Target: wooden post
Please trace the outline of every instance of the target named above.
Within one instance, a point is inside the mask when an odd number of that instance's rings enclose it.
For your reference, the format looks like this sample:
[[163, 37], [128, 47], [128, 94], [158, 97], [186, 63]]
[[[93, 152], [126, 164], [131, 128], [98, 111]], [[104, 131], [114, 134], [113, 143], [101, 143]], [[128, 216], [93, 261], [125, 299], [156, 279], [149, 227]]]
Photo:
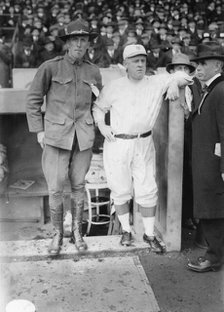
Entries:
[[184, 93], [183, 88], [181, 91], [180, 98], [176, 101], [169, 103], [168, 133], [168, 150], [167, 187], [167, 205], [166, 228], [166, 234], [164, 238], [166, 245], [168, 251], [179, 251], [181, 248], [181, 232], [182, 210], [182, 187], [183, 165], [183, 157], [184, 135], [184, 113], [183, 109], [180, 104], [183, 99]]

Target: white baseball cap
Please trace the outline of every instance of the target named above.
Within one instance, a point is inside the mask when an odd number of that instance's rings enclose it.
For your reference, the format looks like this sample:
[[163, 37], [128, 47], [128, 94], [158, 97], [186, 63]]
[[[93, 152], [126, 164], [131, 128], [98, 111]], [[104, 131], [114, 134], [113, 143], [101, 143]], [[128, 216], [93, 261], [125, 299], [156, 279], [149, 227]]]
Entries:
[[147, 56], [146, 50], [145, 49], [143, 45], [137, 44], [130, 44], [132, 45], [127, 45], [124, 50], [123, 53], [123, 57], [124, 61], [125, 59], [133, 57], [139, 55], [143, 55]]

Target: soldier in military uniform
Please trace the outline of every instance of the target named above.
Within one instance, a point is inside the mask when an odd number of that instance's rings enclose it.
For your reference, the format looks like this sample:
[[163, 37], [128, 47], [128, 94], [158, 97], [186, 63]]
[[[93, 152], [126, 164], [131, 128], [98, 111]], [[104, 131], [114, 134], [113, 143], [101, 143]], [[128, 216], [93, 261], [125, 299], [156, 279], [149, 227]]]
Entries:
[[[87, 249], [87, 246], [82, 236], [82, 219], [84, 203], [84, 190], [85, 177], [90, 165], [95, 134], [93, 120], [91, 112], [91, 104], [93, 99], [102, 87], [102, 81], [99, 68], [83, 58], [90, 44], [90, 40], [96, 37], [97, 33], [91, 32], [87, 22], [83, 20], [76, 20], [68, 24], [60, 38], [65, 41], [68, 50], [64, 56], [58, 56], [41, 64], [34, 78], [28, 94], [26, 108], [29, 130], [33, 132], [37, 133], [37, 139], [43, 149], [42, 162], [43, 171], [47, 182], [49, 195], [49, 202], [52, 222], [55, 230], [54, 236], [48, 249], [49, 253], [56, 256], [60, 251], [61, 246], [63, 242], [63, 191], [66, 179], [69, 179], [71, 187], [71, 205], [72, 223], [71, 227], [72, 239], [79, 251]], [[46, 109], [43, 121], [41, 111], [44, 100], [44, 96], [46, 96]]]

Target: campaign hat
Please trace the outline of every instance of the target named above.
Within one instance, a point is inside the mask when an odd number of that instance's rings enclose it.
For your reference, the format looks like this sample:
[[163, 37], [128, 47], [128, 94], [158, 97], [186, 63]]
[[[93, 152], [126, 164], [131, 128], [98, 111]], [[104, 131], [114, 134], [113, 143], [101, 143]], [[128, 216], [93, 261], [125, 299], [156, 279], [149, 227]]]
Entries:
[[190, 73], [193, 73], [195, 70], [195, 68], [191, 63], [188, 55], [182, 53], [178, 53], [174, 55], [172, 59], [172, 62], [167, 64], [166, 69], [169, 74], [174, 68], [174, 66], [179, 65], [184, 65], [188, 67], [190, 71]]
[[198, 45], [197, 56], [191, 59], [191, 61], [197, 62], [202, 60], [211, 59], [216, 59], [224, 61], [224, 56], [223, 47], [216, 41], [211, 41], [209, 42], [208, 42], [201, 44]]
[[66, 41], [69, 37], [78, 36], [89, 36], [91, 40], [92, 39], [96, 38], [98, 35], [98, 33], [90, 29], [89, 24], [88, 22], [82, 19], [76, 19], [76, 20], [71, 22], [63, 29], [63, 33], [58, 36], [64, 41]]
[[124, 61], [125, 59], [135, 57], [133, 56], [143, 55], [147, 56], [147, 53], [143, 45], [137, 44], [129, 44], [131, 45], [127, 45], [124, 49], [123, 53], [123, 57]]

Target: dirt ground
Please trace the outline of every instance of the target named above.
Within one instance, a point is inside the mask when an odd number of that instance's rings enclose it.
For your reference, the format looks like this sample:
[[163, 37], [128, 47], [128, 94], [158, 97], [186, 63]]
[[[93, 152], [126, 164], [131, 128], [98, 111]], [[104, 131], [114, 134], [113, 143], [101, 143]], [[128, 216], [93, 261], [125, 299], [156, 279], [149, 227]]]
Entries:
[[193, 259], [204, 254], [204, 250], [195, 247], [193, 243], [195, 234], [193, 231], [183, 230], [182, 248], [181, 252], [168, 253], [162, 256], [154, 255], [151, 257], [142, 256], [140, 259], [160, 307], [161, 312], [224, 312], [224, 269], [218, 272], [196, 273], [187, 269], [186, 266], [188, 259]]
[[[218, 272], [198, 273], [191, 272], [186, 267], [187, 261], [203, 254], [204, 250], [194, 247], [194, 241], [195, 231], [186, 229], [183, 229], [182, 238], [182, 248], [181, 252], [177, 252], [167, 253], [163, 255], [149, 254], [140, 254], [139, 257], [150, 284], [153, 290], [159, 306], [162, 312], [224, 312], [224, 269]], [[51, 235], [51, 227], [49, 223], [42, 225], [30, 223], [25, 224], [24, 223], [1, 223], [0, 234], [1, 240], [23, 240], [49, 238]], [[107, 227], [98, 228], [97, 235], [106, 235]], [[93, 228], [90, 234], [94, 236], [96, 234]]]

